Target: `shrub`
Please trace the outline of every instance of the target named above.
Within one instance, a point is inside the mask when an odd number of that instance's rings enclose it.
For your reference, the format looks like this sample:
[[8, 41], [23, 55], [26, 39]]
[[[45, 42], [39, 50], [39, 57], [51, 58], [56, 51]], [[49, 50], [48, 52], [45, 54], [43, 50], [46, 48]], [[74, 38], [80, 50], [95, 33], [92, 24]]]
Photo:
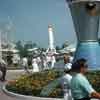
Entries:
[[[24, 94], [24, 95], [28, 95], [41, 96], [39, 95], [41, 91], [43, 88], [44, 87], [52, 81], [61, 76], [62, 74], [62, 72], [49, 70], [50, 71], [39, 72], [41, 73], [35, 73], [31, 75], [23, 75], [18, 79], [14, 81], [10, 81], [8, 85], [7, 84], [7, 89], [10, 91], [17, 93]], [[54, 91], [54, 95], [53, 93], [49, 95], [53, 97], [57, 95], [58, 94], [55, 94], [56, 91], [60, 91], [61, 90], [59, 87], [58, 89]]]
[[[39, 72], [41, 73], [35, 73], [31, 75], [23, 75], [19, 78], [17, 80], [11, 81], [10, 81], [6, 88], [10, 91], [17, 93], [23, 94], [26, 95], [40, 96], [41, 90], [44, 90], [42, 89], [54, 80], [62, 76], [63, 74], [62, 72], [53, 70], [48, 70], [50, 71]], [[95, 71], [87, 73], [87, 75], [86, 75], [90, 82], [97, 91], [100, 92], [100, 71]], [[55, 97], [53, 98], [57, 97], [59, 98], [63, 97], [63, 93], [60, 85], [58, 85], [52, 92], [48, 97]]]
[[87, 77], [95, 90], [99, 92], [100, 92], [100, 71], [91, 71], [93, 72], [88, 72], [87, 75]]

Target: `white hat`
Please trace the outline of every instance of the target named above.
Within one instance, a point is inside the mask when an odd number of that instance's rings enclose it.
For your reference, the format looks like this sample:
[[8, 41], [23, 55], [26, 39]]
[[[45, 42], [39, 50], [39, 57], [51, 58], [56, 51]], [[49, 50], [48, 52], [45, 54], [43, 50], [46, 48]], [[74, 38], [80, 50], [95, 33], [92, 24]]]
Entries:
[[67, 63], [66, 65], [65, 63], [65, 68], [63, 68], [67, 71], [71, 70], [72, 66], [72, 64], [71, 63]]

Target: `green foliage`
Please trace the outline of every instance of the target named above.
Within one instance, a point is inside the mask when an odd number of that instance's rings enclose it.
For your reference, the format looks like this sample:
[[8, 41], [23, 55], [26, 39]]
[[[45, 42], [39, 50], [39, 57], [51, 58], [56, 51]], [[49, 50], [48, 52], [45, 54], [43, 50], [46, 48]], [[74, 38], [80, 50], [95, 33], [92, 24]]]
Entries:
[[56, 46], [56, 49], [57, 51], [61, 49], [59, 46]]
[[[8, 90], [18, 93], [26, 95], [29, 95], [40, 96], [40, 93], [43, 88], [54, 80], [61, 76], [62, 75], [61, 72], [55, 71], [49, 70], [51, 71], [46, 71], [38, 73], [35, 73], [31, 75], [23, 75], [18, 79], [14, 81], [16, 82], [9, 82], [8, 86], [7, 87]], [[51, 96], [55, 96], [53, 95], [55, 94], [51, 95]]]
[[22, 58], [24, 54], [23, 55], [24, 48], [21, 41], [18, 41], [16, 44], [16, 50], [17, 48], [19, 50], [19, 54]]
[[[61, 72], [53, 70], [48, 70], [50, 71], [39, 72], [41, 73], [35, 73], [31, 75], [22, 75], [19, 79], [9, 82], [9, 85], [8, 83], [7, 88], [8, 90], [13, 92], [22, 94], [27, 95], [39, 96], [43, 96], [43, 95], [39, 95], [42, 93], [44, 94], [44, 96], [50, 97], [63, 97], [63, 94], [60, 84], [58, 84], [59, 82], [59, 78], [64, 74]], [[98, 90], [96, 91], [100, 92], [100, 71], [95, 71], [87, 73], [87, 75], [86, 75], [89, 80], [93, 86], [95, 90]], [[47, 93], [43, 93], [43, 91], [43, 90], [47, 90], [45, 91], [49, 90], [49, 88], [50, 90], [47, 95]]]
[[11, 51], [8, 51], [7, 54], [7, 60], [9, 66], [12, 62], [12, 58], [13, 56]]
[[92, 85], [94, 87], [96, 91], [100, 92], [100, 71], [94, 71], [87, 73], [87, 77]]
[[62, 44], [62, 49], [68, 47], [69, 45], [69, 43], [70, 42], [66, 41]]
[[27, 58], [28, 54], [28, 49], [31, 49], [38, 46], [37, 45], [36, 43], [32, 43], [32, 41], [29, 41], [27, 42], [23, 45], [21, 41], [19, 41], [16, 43], [16, 47], [19, 51], [19, 53], [21, 57], [25, 57], [26, 56]]
[[[41, 92], [40, 95], [41, 96], [42, 96], [46, 97], [51, 95], [52, 97], [51, 93], [52, 95], [52, 91], [56, 91], [55, 90], [60, 84], [61, 78], [58, 78], [56, 79], [51, 82], [49, 82], [51, 83], [45, 86], [44, 87]], [[61, 91], [61, 88], [60, 89]]]
[[99, 36], [98, 42], [100, 43], [100, 38]]

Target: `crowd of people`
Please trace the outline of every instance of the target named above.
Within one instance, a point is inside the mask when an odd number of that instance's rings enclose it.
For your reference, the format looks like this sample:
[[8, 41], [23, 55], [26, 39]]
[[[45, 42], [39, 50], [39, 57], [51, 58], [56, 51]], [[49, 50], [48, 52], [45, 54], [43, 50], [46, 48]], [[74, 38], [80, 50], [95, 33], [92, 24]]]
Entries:
[[[31, 59], [32, 73], [37, 72], [48, 69], [52, 69], [53, 68], [56, 61], [54, 56], [43, 56], [45, 55], [38, 57], [33, 57], [35, 58]], [[13, 66], [17, 67], [15, 66], [21, 66], [24, 70], [26, 73], [30, 73], [29, 68], [29, 59], [26, 57], [25, 56], [21, 59], [18, 59], [20, 58], [16, 56], [16, 58], [15, 56], [12, 60], [13, 64]], [[1, 81], [5, 81], [5, 80], [7, 69], [8, 64], [3, 60], [5, 59], [0, 59], [0, 75], [1, 73], [0, 77], [1, 75], [0, 79]]]
[[[43, 70], [50, 69], [54, 68], [54, 64], [56, 63], [55, 57], [53, 56], [45, 56], [47, 57], [44, 57], [40, 58], [42, 57], [37, 57], [33, 58], [31, 62], [32, 64], [32, 72], [35, 73], [33, 72], [38, 72]], [[28, 61], [27, 57], [23, 57], [22, 62], [22, 67], [26, 70], [24, 71], [28, 73], [29, 72], [28, 69], [29, 69], [28, 66]]]

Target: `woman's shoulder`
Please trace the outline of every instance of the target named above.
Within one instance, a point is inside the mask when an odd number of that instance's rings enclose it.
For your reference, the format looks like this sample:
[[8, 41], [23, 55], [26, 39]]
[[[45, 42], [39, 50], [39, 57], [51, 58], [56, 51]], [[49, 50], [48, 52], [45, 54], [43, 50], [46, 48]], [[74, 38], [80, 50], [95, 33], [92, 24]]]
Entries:
[[86, 75], [80, 74], [77, 75], [77, 80], [80, 82], [87, 82], [88, 81], [86, 77], [84, 76]]

